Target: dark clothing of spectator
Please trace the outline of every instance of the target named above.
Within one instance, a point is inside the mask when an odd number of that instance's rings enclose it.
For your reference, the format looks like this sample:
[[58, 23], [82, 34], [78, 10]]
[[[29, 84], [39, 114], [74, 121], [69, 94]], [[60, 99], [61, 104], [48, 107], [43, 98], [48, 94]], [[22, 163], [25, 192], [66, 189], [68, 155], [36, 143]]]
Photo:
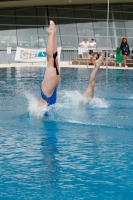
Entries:
[[127, 44], [121, 44], [120, 48], [122, 52], [123, 55], [129, 55], [130, 54], [129, 45]]

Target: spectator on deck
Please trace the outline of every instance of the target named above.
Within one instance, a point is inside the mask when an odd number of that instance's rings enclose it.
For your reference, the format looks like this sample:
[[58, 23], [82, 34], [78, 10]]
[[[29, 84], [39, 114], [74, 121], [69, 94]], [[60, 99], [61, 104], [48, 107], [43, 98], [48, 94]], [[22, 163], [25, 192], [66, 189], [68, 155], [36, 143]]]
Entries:
[[124, 63], [124, 65], [127, 69], [128, 66], [126, 64], [127, 59], [130, 53], [129, 46], [127, 42], [127, 39], [125, 38], [123, 38], [121, 44], [120, 49], [124, 57], [124, 62], [123, 60]]
[[[89, 48], [96, 48], [96, 43], [93, 38], [92, 40], [91, 38], [91, 42], [89, 44]], [[93, 50], [89, 50], [89, 54], [90, 56], [93, 52]]]
[[88, 53], [89, 43], [87, 38], [85, 38], [83, 39], [85, 40], [78, 45], [82, 47], [82, 58], [88, 58]]

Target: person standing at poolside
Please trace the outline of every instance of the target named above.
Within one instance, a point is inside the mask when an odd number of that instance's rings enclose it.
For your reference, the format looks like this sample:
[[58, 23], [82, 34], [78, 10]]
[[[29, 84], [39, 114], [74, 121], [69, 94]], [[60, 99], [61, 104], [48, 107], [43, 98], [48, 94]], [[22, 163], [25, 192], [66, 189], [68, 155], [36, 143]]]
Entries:
[[125, 38], [123, 38], [121, 44], [120, 49], [121, 51], [124, 56], [124, 65], [127, 69], [128, 66], [126, 65], [127, 59], [130, 53], [129, 46], [127, 42], [127, 39]]
[[47, 66], [43, 80], [41, 86], [41, 98], [38, 104], [38, 106], [42, 106], [46, 105], [48, 106], [52, 105], [56, 103], [56, 92], [59, 82], [60, 78], [59, 71], [58, 59], [57, 55], [57, 51], [56, 34], [56, 28], [54, 23], [51, 19], [50, 22], [50, 24], [48, 30], [47, 28], [46, 32], [48, 35], [48, 39], [46, 48], [47, 60]]
[[[89, 44], [89, 48], [96, 48], [96, 43], [93, 38], [92, 40], [91, 38], [91, 42]], [[89, 54], [90, 56], [93, 52], [93, 50], [89, 50]]]
[[88, 58], [88, 53], [89, 43], [87, 38], [84, 38], [84, 41], [79, 44], [80, 47], [82, 47], [82, 58]]
[[91, 54], [91, 58], [90, 59], [92, 64], [95, 65], [95, 66], [91, 73], [90, 77], [89, 84], [84, 94], [83, 95], [82, 100], [81, 98], [81, 103], [85, 103], [84, 104], [89, 102], [92, 97], [93, 99], [94, 94], [95, 82], [96, 75], [98, 71], [98, 70], [102, 63], [104, 59], [104, 56], [101, 52], [100, 54], [99, 52], [100, 56], [99, 59], [95, 61], [94, 59], [94, 55], [97, 54], [99, 53], [98, 52], [95, 52]]

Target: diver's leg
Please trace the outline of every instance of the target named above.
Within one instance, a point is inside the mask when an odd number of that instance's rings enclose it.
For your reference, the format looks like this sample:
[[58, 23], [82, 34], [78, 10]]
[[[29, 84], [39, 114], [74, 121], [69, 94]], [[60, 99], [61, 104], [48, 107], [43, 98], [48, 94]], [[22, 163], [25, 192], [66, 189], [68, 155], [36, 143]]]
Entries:
[[[95, 61], [94, 65], [95, 63], [95, 69], [94, 67], [91, 73], [88, 87], [83, 96], [83, 97], [88, 98], [89, 97], [93, 98], [94, 94], [95, 80], [96, 75], [98, 70], [100, 66], [103, 61], [104, 57], [102, 53], [101, 52], [99, 59], [96, 61]], [[93, 57], [95, 55], [94, 53]]]
[[[50, 21], [50, 23], [49, 27], [46, 32], [48, 35], [48, 39], [46, 48], [47, 60], [47, 67], [45, 73], [44, 78], [42, 82], [42, 85], [41, 85], [43, 93], [48, 97], [52, 95], [55, 88], [57, 84], [56, 76], [56, 71], [54, 67], [53, 68], [54, 61], [53, 57], [54, 49], [54, 45], [55, 29], [55, 25], [53, 21]], [[39, 102], [38, 106], [41, 106], [48, 103], [43, 99], [41, 98], [40, 102]]]
[[55, 31], [53, 45], [53, 54], [54, 60], [56, 67], [56, 75], [57, 73], [56, 80], [56, 87], [58, 87], [60, 78], [60, 77], [59, 73], [60, 75], [59, 68], [58, 55], [57, 42], [56, 36], [57, 38], [56, 33], [56, 29], [55, 27]]
[[47, 67], [52, 67], [53, 63], [53, 59], [54, 47], [54, 39], [55, 35], [54, 37], [55, 33], [55, 29], [53, 25], [53, 23], [51, 20], [50, 23], [49, 27], [46, 31], [46, 32], [48, 35], [48, 39], [46, 49], [47, 58], [48, 64], [47, 62]]

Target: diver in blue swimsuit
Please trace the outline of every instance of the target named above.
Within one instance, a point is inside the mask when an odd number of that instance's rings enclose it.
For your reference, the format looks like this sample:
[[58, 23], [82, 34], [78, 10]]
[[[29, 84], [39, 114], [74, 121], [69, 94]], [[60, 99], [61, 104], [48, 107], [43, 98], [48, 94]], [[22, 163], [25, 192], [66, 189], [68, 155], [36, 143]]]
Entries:
[[50, 21], [50, 24], [48, 30], [47, 28], [46, 32], [48, 35], [48, 39], [46, 48], [47, 60], [47, 66], [43, 81], [42, 80], [41, 89], [41, 98], [38, 104], [39, 107], [45, 105], [50, 106], [56, 103], [56, 93], [58, 85], [60, 80], [59, 69], [57, 53], [56, 33], [56, 28], [54, 23], [51, 19]]

